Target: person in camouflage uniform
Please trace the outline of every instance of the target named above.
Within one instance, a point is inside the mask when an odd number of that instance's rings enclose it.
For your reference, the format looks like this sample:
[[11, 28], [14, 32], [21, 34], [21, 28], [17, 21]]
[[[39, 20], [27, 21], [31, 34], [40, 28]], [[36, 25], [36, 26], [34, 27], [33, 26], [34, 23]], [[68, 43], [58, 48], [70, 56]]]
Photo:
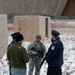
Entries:
[[33, 71], [35, 67], [35, 75], [40, 75], [40, 70], [39, 70], [41, 62], [42, 59], [45, 54], [46, 50], [45, 46], [44, 45], [41, 41], [41, 35], [36, 35], [36, 41], [32, 42], [28, 47], [28, 53], [30, 57], [29, 68], [29, 74], [27, 75], [33, 75]]

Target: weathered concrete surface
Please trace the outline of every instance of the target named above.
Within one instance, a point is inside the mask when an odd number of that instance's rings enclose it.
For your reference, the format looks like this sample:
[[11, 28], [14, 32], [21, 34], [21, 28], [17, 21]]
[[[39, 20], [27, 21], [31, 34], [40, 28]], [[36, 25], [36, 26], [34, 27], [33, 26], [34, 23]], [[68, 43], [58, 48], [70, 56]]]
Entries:
[[62, 14], [62, 15], [67, 16], [65, 15], [71, 16], [75, 16], [75, 0], [68, 0], [68, 1]]
[[4, 14], [0, 14], [0, 57], [1, 57], [6, 53], [7, 49], [8, 40], [7, 37], [7, 15]]
[[61, 13], [62, 13], [65, 6], [67, 2], [67, 0], [0, 0], [0, 13], [15, 13], [20, 14], [33, 15], [31, 14], [38, 15], [61, 15]]
[[[43, 39], [46, 37], [50, 37], [50, 17], [42, 16], [15, 16], [14, 21], [14, 30], [15, 32], [19, 31], [20, 32], [24, 35], [25, 39], [25, 41], [31, 41], [35, 40], [35, 36], [38, 34], [41, 34]], [[46, 20], [47, 17], [47, 22]]]

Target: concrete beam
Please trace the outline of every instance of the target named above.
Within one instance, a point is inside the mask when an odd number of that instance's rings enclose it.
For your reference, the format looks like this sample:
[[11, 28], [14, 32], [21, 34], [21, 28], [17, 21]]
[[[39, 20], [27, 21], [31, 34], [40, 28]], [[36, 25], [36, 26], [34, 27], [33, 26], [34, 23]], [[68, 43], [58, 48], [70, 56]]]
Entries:
[[49, 0], [46, 5], [42, 13], [43, 14], [45, 14], [48, 8], [48, 6], [49, 6], [51, 1]]
[[49, 0], [43, 12], [44, 15], [54, 15], [55, 11], [56, 10], [60, 0]]
[[46, 5], [49, 0], [40, 0], [40, 1], [37, 8], [36, 9], [35, 13], [39, 15], [41, 14], [42, 16], [42, 13]]
[[[25, 0], [25, 5], [23, 2], [22, 4], [24, 5], [25, 9], [26, 10], [22, 12], [25, 14], [31, 14], [33, 7], [35, 0]], [[24, 3], [24, 0], [23, 1]], [[22, 8], [22, 10], [23, 10], [23, 9]]]
[[31, 14], [35, 14], [35, 12], [37, 8], [40, 1], [41, 0], [35, 0], [32, 8]]
[[7, 28], [7, 15], [5, 14], [0, 14], [0, 57], [2, 57], [6, 54], [7, 50], [8, 39], [7, 36], [8, 38], [7, 33], [8, 35]]
[[10, 13], [14, 13], [17, 14], [15, 13], [19, 14], [32, 15], [61, 15], [62, 12], [68, 0], [0, 0], [0, 13], [6, 13], [6, 14]]
[[60, 16], [62, 13], [68, 1], [69, 0], [60, 0], [56, 9], [54, 15], [56, 15]]
[[68, 1], [62, 13], [62, 16], [73, 16], [74, 18], [75, 14], [75, 0], [68, 0]]

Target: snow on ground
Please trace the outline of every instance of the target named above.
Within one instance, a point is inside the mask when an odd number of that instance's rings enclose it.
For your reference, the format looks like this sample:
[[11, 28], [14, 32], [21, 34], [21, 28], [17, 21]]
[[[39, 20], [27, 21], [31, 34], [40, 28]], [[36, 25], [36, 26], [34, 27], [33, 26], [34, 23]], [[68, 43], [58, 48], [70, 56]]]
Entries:
[[[70, 35], [69, 34], [65, 34], [60, 36], [62, 41], [63, 41], [64, 45], [64, 65], [62, 66], [63, 74], [64, 75], [75, 75], [75, 41], [74, 37], [75, 35], [74, 34]], [[0, 58], [0, 75], [9, 75], [9, 68], [6, 56], [6, 53], [1, 60]], [[45, 62], [41, 69], [40, 75], [46, 75], [47, 71], [47, 63]], [[48, 48], [50, 45], [50, 43], [48, 39], [45, 39], [44, 43], [46, 47], [47, 51], [48, 49]], [[24, 42], [23, 45], [26, 49], [27, 47], [28, 46], [30, 42]], [[10, 43], [12, 40], [12, 39], [9, 35], [8, 39], [9, 38], [8, 42]], [[28, 70], [27, 68], [27, 72], [28, 74]], [[28, 65], [28, 64], [27, 63], [27, 65]]]

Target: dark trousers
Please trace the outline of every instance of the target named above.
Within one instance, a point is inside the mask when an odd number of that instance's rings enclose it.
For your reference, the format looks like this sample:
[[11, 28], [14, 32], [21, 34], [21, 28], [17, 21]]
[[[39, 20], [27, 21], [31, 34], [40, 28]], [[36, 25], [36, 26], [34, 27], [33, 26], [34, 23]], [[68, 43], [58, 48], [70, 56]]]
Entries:
[[9, 75], [11, 75], [11, 66], [9, 64]]
[[62, 75], [62, 72], [61, 67], [48, 67], [47, 75]]

